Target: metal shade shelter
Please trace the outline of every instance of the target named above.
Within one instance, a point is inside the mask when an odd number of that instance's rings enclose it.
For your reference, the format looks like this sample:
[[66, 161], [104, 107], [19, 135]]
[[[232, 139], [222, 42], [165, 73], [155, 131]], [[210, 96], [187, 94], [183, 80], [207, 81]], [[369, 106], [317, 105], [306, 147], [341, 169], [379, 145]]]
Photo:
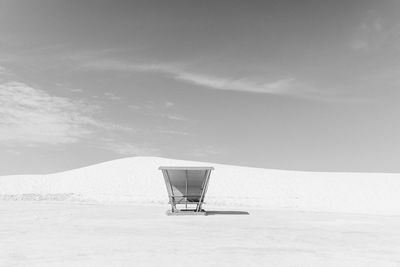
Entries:
[[171, 205], [171, 210], [166, 213], [169, 215], [184, 215], [188, 214], [195, 215], [206, 215], [206, 214], [202, 207], [207, 189], [211, 171], [215, 169], [212, 167], [164, 167], [162, 166], [158, 168], [162, 171], [166, 185], [169, 198], [169, 202]]

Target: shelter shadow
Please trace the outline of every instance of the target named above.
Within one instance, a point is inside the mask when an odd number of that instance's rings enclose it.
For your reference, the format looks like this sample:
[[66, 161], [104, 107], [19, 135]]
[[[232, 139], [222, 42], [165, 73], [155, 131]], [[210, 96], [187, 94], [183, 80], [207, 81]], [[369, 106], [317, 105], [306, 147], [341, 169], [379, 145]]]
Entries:
[[249, 215], [249, 212], [245, 211], [207, 211], [206, 214], [209, 215]]

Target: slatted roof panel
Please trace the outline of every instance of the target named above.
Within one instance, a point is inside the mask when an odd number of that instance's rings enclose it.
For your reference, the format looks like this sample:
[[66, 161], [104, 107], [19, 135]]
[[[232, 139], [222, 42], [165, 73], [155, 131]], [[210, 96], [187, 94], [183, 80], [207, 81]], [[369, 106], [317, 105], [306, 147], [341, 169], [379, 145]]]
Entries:
[[214, 170], [214, 167], [200, 166], [194, 166], [186, 167], [178, 166], [180, 167], [168, 166], [162, 166], [158, 168], [160, 169], [158, 170]]

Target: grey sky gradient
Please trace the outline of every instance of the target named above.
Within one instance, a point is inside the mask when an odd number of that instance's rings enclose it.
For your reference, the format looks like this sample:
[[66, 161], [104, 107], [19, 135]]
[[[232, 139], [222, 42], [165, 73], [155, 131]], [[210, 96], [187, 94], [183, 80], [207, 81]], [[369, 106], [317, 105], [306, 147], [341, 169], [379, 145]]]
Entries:
[[373, 1], [100, 1], [0, 0], [0, 174], [45, 173], [73, 168], [127, 156], [158, 156], [270, 168], [324, 171], [361, 171], [400, 172], [398, 161], [400, 153], [400, 2], [392, 0]]

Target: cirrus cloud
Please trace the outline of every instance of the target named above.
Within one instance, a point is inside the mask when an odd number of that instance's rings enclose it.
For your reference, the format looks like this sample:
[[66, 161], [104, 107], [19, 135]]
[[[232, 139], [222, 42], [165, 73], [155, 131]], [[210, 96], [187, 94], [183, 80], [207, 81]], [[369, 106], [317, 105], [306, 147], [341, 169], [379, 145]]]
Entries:
[[131, 128], [95, 119], [93, 115], [99, 107], [95, 105], [62, 97], [52, 95], [41, 89], [35, 88], [21, 82], [10, 81], [0, 84], [0, 144], [21, 143], [25, 145], [33, 146], [39, 144], [48, 144], [53, 145], [62, 144], [75, 143], [83, 139], [91, 137], [98, 129], [113, 131], [131, 131]]
[[171, 78], [178, 81], [183, 82], [210, 89], [242, 92], [266, 94], [294, 96], [299, 97], [308, 97], [312, 98], [316, 96], [321, 96], [321, 92], [312, 87], [300, 82], [296, 79], [291, 77], [278, 79], [274, 81], [266, 81], [265, 79], [252, 77], [236, 78], [215, 76], [187, 70], [182, 65], [176, 64], [141, 64], [129, 63], [113, 60], [101, 60], [97, 61], [87, 62], [83, 64], [84, 68], [95, 70], [117, 71], [124, 72], [138, 72], [157, 73], [166, 75]]

